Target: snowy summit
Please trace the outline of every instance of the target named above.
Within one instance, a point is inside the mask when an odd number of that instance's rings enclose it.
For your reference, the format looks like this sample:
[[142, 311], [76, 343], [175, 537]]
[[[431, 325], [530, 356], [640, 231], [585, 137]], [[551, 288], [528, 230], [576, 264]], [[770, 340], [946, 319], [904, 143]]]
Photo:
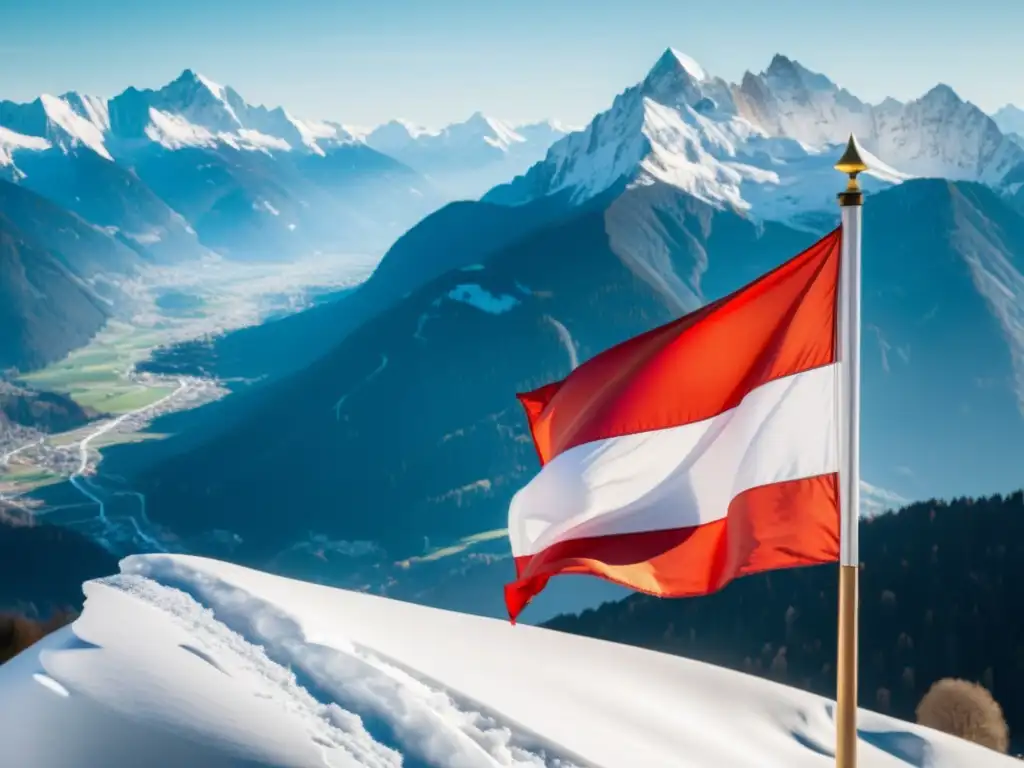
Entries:
[[[47, 94], [28, 104], [0, 101], [0, 123], [8, 133], [7, 140], [0, 138], [1, 145], [40, 150], [56, 147], [68, 152], [84, 147], [109, 160], [120, 150], [150, 142], [168, 149], [226, 147], [262, 151], [302, 151], [322, 155], [331, 144], [356, 142], [355, 135], [341, 124], [298, 119], [280, 107], [272, 109], [247, 103], [234, 89], [220, 84], [187, 68], [172, 82], [160, 88], [140, 90], [132, 87], [109, 100], [73, 92], [58, 97]], [[0, 156], [0, 164], [10, 165], [10, 160]]]
[[570, 130], [553, 120], [516, 125], [476, 112], [467, 119], [440, 129], [430, 129], [405, 120], [393, 120], [378, 127], [366, 134], [365, 141], [370, 147], [398, 159], [430, 177], [454, 197], [475, 198], [494, 186], [525, 172], [533, 164], [543, 159], [550, 146]]
[[1024, 149], [1002, 133], [991, 118], [946, 87], [939, 86], [913, 102], [903, 103], [890, 99], [875, 107], [862, 101], [827, 78], [779, 54], [762, 73], [747, 72], [737, 85], [711, 74], [685, 54], [670, 48], [659, 58], [643, 81], [622, 93], [582, 131], [570, 134], [553, 145], [546, 158], [525, 176], [491, 193], [490, 200], [514, 205], [552, 194], [564, 194], [577, 204], [622, 184], [667, 184], [719, 207], [730, 207], [763, 219], [792, 220], [808, 213], [834, 209], [835, 174], [832, 164], [851, 133], [856, 135], [870, 169], [865, 182], [869, 191], [913, 177], [938, 177], [954, 180], [973, 180], [999, 187], [1024, 161]]
[[[833, 765], [832, 704], [822, 698], [761, 679], [677, 657], [536, 628], [433, 609], [281, 578], [220, 562], [181, 556], [137, 556], [123, 560], [120, 575], [86, 584], [86, 610], [74, 624], [50, 636], [0, 668], [0, 734], [6, 751], [33, 768], [81, 768], [83, 761], [106, 768], [222, 768], [248, 766], [303, 768], [495, 768], [502, 765], [529, 768], [825, 768]], [[941, 733], [864, 711], [860, 712], [860, 765], [866, 768], [994, 768], [1018, 764], [1010, 758]]]
[[134, 159], [138, 153], [154, 149], [173, 151], [230, 149], [274, 155], [285, 153], [325, 156], [339, 146], [366, 145], [431, 176], [454, 197], [477, 197], [493, 186], [516, 176], [543, 158], [550, 145], [570, 131], [553, 120], [514, 125], [476, 112], [466, 120], [434, 131], [403, 120], [393, 120], [372, 130], [357, 129], [334, 121], [300, 119], [284, 108], [249, 104], [235, 89], [187, 68], [177, 78], [159, 89], [129, 88], [109, 100], [72, 92], [59, 97], [46, 94], [28, 104], [0, 101], [0, 167], [9, 169], [4, 175], [17, 179], [24, 176], [15, 153], [56, 149], [68, 154], [86, 149], [107, 160]]

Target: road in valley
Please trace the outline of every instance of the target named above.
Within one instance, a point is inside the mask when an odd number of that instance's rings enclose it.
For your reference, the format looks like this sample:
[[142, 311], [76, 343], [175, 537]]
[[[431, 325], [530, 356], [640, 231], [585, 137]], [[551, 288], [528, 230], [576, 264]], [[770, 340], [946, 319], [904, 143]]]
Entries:
[[[186, 376], [171, 378], [129, 371], [126, 378], [145, 388], [165, 388], [171, 383], [175, 384], [174, 390], [154, 401], [111, 418], [103, 419], [69, 433], [39, 436], [33, 429], [7, 435], [9, 441], [23, 434], [25, 442], [6, 449], [0, 456], [0, 475], [8, 472], [7, 489], [0, 483], [0, 501], [26, 511], [44, 515], [51, 509], [44, 509], [23, 496], [18, 486], [17, 475], [9, 472], [14, 467], [33, 473], [43, 472], [66, 479], [85, 499], [83, 506], [94, 506], [96, 511], [89, 524], [93, 536], [103, 543], [109, 543], [111, 536], [117, 533], [118, 524], [107, 517], [107, 501], [111, 495], [118, 496], [132, 495], [139, 498], [140, 520], [133, 517], [120, 522], [128, 524], [138, 540], [150, 549], [163, 550], [158, 540], [145, 530], [149, 525], [145, 510], [145, 498], [135, 491], [119, 491], [111, 494], [98, 486], [92, 479], [101, 456], [95, 445], [98, 439], [119, 434], [128, 435], [138, 432], [159, 416], [203, 404], [221, 396], [224, 391], [216, 381]], [[66, 509], [73, 505], [65, 505], [54, 509]]]

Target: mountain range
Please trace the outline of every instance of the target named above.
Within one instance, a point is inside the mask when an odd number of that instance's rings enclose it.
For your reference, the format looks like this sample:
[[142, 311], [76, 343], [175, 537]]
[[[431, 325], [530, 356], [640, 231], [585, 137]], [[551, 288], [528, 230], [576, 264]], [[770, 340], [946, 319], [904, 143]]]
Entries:
[[759, 75], [748, 71], [737, 85], [711, 75], [686, 55], [670, 49], [660, 58], [643, 81], [618, 96], [610, 109], [597, 116], [586, 129], [557, 142], [544, 160], [519, 179], [491, 191], [484, 200], [512, 205], [561, 193], [578, 203], [617, 185], [664, 183], [719, 207], [731, 207], [759, 220], [781, 220], [814, 229], [820, 225], [820, 212], [834, 213], [834, 147], [856, 134], [871, 169], [865, 183], [870, 192], [913, 178], [940, 178], [981, 182], [1007, 189], [1024, 167], [1024, 149], [1001, 132], [994, 121], [977, 107], [960, 99], [948, 86], [938, 85], [919, 99], [903, 103], [890, 98], [878, 105], [867, 104], [826, 78], [779, 54]]
[[[73, 92], [60, 96], [44, 95], [27, 104], [0, 101], [0, 175], [49, 197], [97, 225], [118, 233], [154, 257], [182, 259], [205, 247], [240, 258], [278, 258], [318, 250], [383, 250], [420, 218], [453, 197], [477, 197], [493, 185], [527, 170], [565, 130], [552, 122], [515, 128], [481, 114], [436, 132], [396, 122], [362, 133], [336, 122], [301, 120], [284, 109], [250, 105], [237, 91], [187, 69], [177, 79], [158, 89], [130, 88], [109, 100]], [[448, 190], [445, 194], [423, 176], [428, 173]]]
[[[215, 343], [211, 369], [228, 376], [273, 377], [308, 364], [366, 317], [393, 303], [425, 280], [493, 251], [557, 216], [597, 198], [615, 196], [628, 187], [663, 184], [701, 200], [720, 210], [731, 209], [756, 222], [777, 220], [817, 234], [836, 224], [834, 160], [849, 131], [855, 130], [872, 167], [863, 184], [874, 192], [912, 178], [983, 181], [1016, 208], [1024, 155], [982, 111], [942, 85], [906, 105], [891, 99], [872, 107], [827, 79], [778, 54], [761, 74], [746, 73], [738, 86], [712, 76], [686, 55], [669, 48], [640, 83], [621, 94], [584, 129], [565, 136], [525, 174], [493, 189], [482, 198], [488, 205], [450, 204], [399, 237], [369, 282], [349, 300], [344, 311], [337, 304], [229, 335]], [[660, 208], [614, 244], [620, 256], [680, 307], [699, 298], [698, 276], [681, 276], [664, 271], [662, 238], [675, 213]], [[429, 253], [431, 234], [444, 227], [455, 230], [443, 247]], [[421, 135], [407, 125], [395, 122], [380, 130]]]
[[1012, 104], [1007, 104], [1002, 107], [992, 114], [992, 119], [996, 123], [1000, 130], [1018, 142], [1024, 141], [1024, 110]]
[[430, 130], [403, 120], [391, 121], [364, 135], [368, 145], [407, 164], [425, 174], [451, 198], [474, 200], [491, 188], [524, 173], [535, 163], [543, 159], [549, 147], [571, 130], [554, 120], [513, 126], [477, 112], [465, 121], [448, 126], [440, 130]]
[[[333, 122], [299, 120], [284, 109], [250, 105], [235, 91], [190, 70], [158, 90], [130, 88], [109, 100], [72, 92], [59, 97], [46, 94], [29, 103], [0, 102], [0, 216], [5, 217], [4, 260], [13, 277], [3, 284], [8, 332], [0, 365], [27, 369], [48, 363], [88, 340], [110, 314], [121, 310], [115, 283], [150, 263], [175, 263], [215, 252], [230, 258], [282, 260], [323, 251], [384, 252], [402, 233], [451, 197], [425, 176], [427, 172], [450, 188], [455, 177], [469, 172], [475, 179], [474, 195], [528, 167], [559, 134], [554, 124], [528, 126], [519, 131], [481, 115], [439, 132], [419, 131], [400, 147], [386, 126], [365, 136]], [[31, 272], [12, 268], [16, 252], [47, 254], [32, 258]], [[46, 295], [68, 297], [64, 311], [47, 305]], [[396, 156], [374, 150], [374, 144], [390, 145]], [[395, 157], [406, 157], [424, 169], [416, 170]], [[62, 268], [41, 266], [51, 256]], [[106, 300], [95, 305], [93, 292]]]
[[176, 80], [157, 90], [131, 88], [107, 101], [71, 92], [60, 97], [45, 95], [26, 105], [0, 101], [0, 119], [8, 177], [121, 236], [154, 258], [179, 259], [209, 248], [239, 258], [283, 258], [320, 249], [381, 249], [441, 201], [420, 174], [357, 141], [338, 124], [302, 122], [282, 109], [249, 106], [237, 92], [186, 69]]
[[[714, 77], [672, 49], [583, 130], [564, 136], [525, 174], [472, 202], [452, 203], [422, 220], [395, 242], [368, 283], [336, 301], [213, 343], [203, 364], [263, 369], [270, 381], [200, 410], [206, 424], [159, 444], [118, 447], [106, 452], [103, 474], [121, 477], [147, 497], [147, 512], [167, 544], [336, 583], [484, 613], [501, 612], [500, 583], [510, 573], [504, 541], [488, 545], [482, 535], [503, 527], [510, 496], [538, 467], [514, 394], [563, 376], [583, 358], [733, 290], [802, 250], [837, 222], [834, 194], [842, 182], [831, 169], [850, 130], [857, 131], [872, 165], [864, 228], [864, 478], [884, 490], [881, 499], [989, 492], [1016, 488], [1024, 449], [1022, 346], [1024, 219], [1017, 205], [1022, 151], [989, 117], [942, 85], [915, 101], [871, 106], [784, 56], [735, 85]], [[170, 362], [186, 368], [194, 348]], [[112, 495], [105, 514], [116, 517], [119, 502]], [[302, 351], [280, 357], [267, 351], [295, 347]], [[181, 432], [158, 421], [157, 433]]]

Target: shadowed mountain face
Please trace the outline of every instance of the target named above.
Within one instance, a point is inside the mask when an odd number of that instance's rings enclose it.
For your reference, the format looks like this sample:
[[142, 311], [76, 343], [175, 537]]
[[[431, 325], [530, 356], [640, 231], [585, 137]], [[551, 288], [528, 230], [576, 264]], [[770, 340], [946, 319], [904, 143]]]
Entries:
[[[537, 462], [514, 394], [566, 375], [576, 362], [739, 287], [810, 245], [816, 236], [775, 224], [758, 225], [658, 184], [630, 189], [574, 215], [563, 213], [496, 250], [489, 250], [486, 231], [477, 230], [478, 257], [469, 246], [444, 274], [422, 273], [428, 282], [356, 328], [314, 364], [237, 400], [233, 416], [205, 443], [186, 436], [164, 443], [166, 460], [133, 477], [132, 484], [147, 495], [149, 516], [196, 550], [278, 570], [484, 613], [500, 614], [500, 584], [510, 573], [502, 536], [427, 562], [416, 559], [425, 552], [504, 525], [510, 496], [537, 471]], [[869, 198], [865, 209], [864, 278], [864, 479], [904, 496], [1010, 489], [1018, 482], [1024, 438], [1016, 374], [1020, 274], [1015, 253], [1024, 251], [1024, 221], [995, 194], [978, 185], [916, 180]], [[104, 471], [123, 476], [133, 447], [110, 450]], [[431, 264], [447, 226], [409, 252]], [[446, 226], [471, 225], [477, 205], [466, 205]], [[227, 531], [234, 549], [220, 547]]]
[[142, 262], [139, 253], [90, 223], [21, 185], [0, 180], [0, 212], [14, 222], [23, 234], [53, 252], [71, 271], [96, 284], [96, 279], [106, 274], [123, 275], [133, 273]]
[[1024, 445], [1024, 367], [1024, 276], [1024, 218], [985, 186], [921, 180], [867, 200], [865, 208], [863, 285], [863, 398], [864, 465], [866, 479], [912, 498], [1012, 491], [1020, 482]]
[[84, 409], [66, 395], [52, 392], [39, 392], [0, 382], [0, 431], [12, 424], [31, 428], [48, 433], [58, 433], [75, 429], [87, 423], [94, 414], [90, 410]]
[[131, 303], [118, 285], [120, 280], [137, 274], [149, 254], [133, 243], [110, 233], [22, 185], [0, 180], [0, 240], [3, 244], [0, 259], [4, 276], [0, 283], [0, 314], [4, 319], [0, 336], [0, 369], [11, 366], [26, 370], [42, 366], [58, 359], [89, 340], [110, 316], [130, 309]]
[[170, 149], [150, 144], [127, 152], [118, 159], [184, 218], [205, 246], [235, 259], [276, 259], [323, 250], [356, 250], [380, 252], [402, 234], [403, 230], [441, 204], [418, 174], [402, 164], [361, 144], [334, 147], [325, 155], [266, 154], [227, 147]]
[[199, 255], [203, 252], [192, 229], [185, 220], [129, 169], [103, 158], [89, 150], [82, 149], [67, 154], [54, 150], [26, 154], [19, 162], [19, 167], [26, 175], [20, 184], [97, 226], [107, 228], [126, 244], [143, 253], [151, 260], [167, 263]]
[[45, 365], [62, 357], [73, 348], [87, 342], [105, 323], [109, 315], [109, 307], [58, 255], [40, 245], [17, 228], [5, 214], [0, 213], [0, 329], [0, 370], [11, 367], [26, 369]]

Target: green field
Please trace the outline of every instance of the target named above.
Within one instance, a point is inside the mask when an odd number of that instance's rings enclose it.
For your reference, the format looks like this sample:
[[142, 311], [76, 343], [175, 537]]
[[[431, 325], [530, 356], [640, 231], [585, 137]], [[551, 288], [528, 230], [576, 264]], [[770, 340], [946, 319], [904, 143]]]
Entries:
[[[145, 408], [172, 393], [175, 387], [145, 387], [126, 378], [133, 365], [147, 357], [152, 350], [166, 340], [166, 332], [140, 331], [122, 323], [111, 323], [87, 346], [71, 353], [67, 358], [44, 369], [22, 376], [19, 381], [35, 389], [56, 392], [69, 396], [80, 406], [106, 416], [115, 416]], [[31, 465], [16, 462], [0, 470], [0, 486], [6, 485], [17, 494], [62, 481], [62, 477]], [[161, 434], [112, 432], [100, 435], [89, 444], [93, 450], [120, 444], [163, 438]], [[49, 446], [71, 445], [80, 441], [96, 428], [94, 424], [79, 429], [47, 437]]]
[[139, 443], [147, 441], [160, 440], [167, 438], [167, 434], [145, 432], [125, 433], [116, 433], [113, 432], [104, 434], [90, 443], [90, 447], [100, 449], [117, 445], [135, 443]]
[[10, 483], [19, 493], [29, 491], [61, 481], [61, 476], [30, 466], [13, 464], [0, 470], [0, 487]]
[[23, 382], [37, 389], [54, 391], [67, 395], [84, 408], [90, 408], [105, 414], [117, 415], [148, 406], [171, 393], [172, 388], [150, 388], [138, 385], [124, 378], [133, 365], [147, 356], [152, 349], [161, 343], [163, 336], [159, 331], [140, 331], [121, 323], [112, 323], [87, 346], [73, 352], [65, 359], [39, 371], [20, 377]]
[[152, 404], [174, 392], [174, 387], [145, 387], [134, 385], [127, 388], [119, 388], [113, 387], [86, 391], [79, 396], [72, 395], [75, 400], [85, 407], [90, 407], [100, 412], [117, 415], [140, 409]]

